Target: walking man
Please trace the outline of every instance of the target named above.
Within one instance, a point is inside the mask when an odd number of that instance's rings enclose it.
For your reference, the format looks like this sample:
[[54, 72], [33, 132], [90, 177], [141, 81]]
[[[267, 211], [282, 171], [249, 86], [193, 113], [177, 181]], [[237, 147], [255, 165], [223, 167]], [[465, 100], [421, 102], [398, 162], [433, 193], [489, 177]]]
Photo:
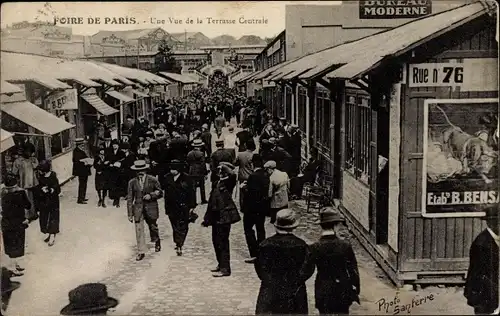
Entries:
[[219, 170], [218, 168], [221, 162], [226, 162], [232, 164], [233, 160], [231, 153], [224, 148], [224, 140], [216, 140], [215, 144], [217, 149], [211, 154], [210, 161], [210, 166], [211, 174], [210, 178], [212, 185], [212, 189], [219, 179]]
[[[199, 187], [200, 189], [201, 203], [206, 205], [207, 201], [205, 190], [205, 180], [208, 174], [208, 172], [205, 158], [205, 154], [202, 150], [204, 143], [199, 139], [195, 139], [192, 144], [193, 148], [187, 155], [187, 162], [189, 166], [189, 175], [192, 179], [194, 183], [195, 189]], [[196, 201], [196, 195], [195, 198]]]
[[264, 167], [269, 172], [270, 178], [269, 197], [271, 198], [270, 211], [271, 223], [274, 223], [276, 219], [276, 213], [283, 209], [288, 208], [288, 200], [289, 180], [288, 175], [284, 172], [276, 169], [276, 162], [272, 160], [265, 163]]
[[159, 215], [159, 210], [158, 201], [163, 195], [159, 181], [153, 176], [146, 173], [150, 166], [143, 160], [137, 160], [131, 168], [131, 169], [137, 172], [137, 176], [129, 181], [128, 188], [127, 204], [128, 218], [131, 223], [135, 223], [135, 227], [138, 251], [136, 259], [138, 261], [144, 259], [147, 248], [145, 238], [144, 220], [148, 224], [151, 240], [155, 245], [155, 251], [159, 252], [161, 248], [159, 233], [157, 222]]
[[75, 141], [77, 146], [74, 150], [72, 160], [73, 162], [72, 175], [78, 177], [78, 193], [77, 204], [87, 204], [88, 199], [86, 197], [88, 178], [91, 174], [91, 169], [92, 164], [87, 154], [84, 150], [85, 146], [85, 140], [82, 138], [77, 138]]

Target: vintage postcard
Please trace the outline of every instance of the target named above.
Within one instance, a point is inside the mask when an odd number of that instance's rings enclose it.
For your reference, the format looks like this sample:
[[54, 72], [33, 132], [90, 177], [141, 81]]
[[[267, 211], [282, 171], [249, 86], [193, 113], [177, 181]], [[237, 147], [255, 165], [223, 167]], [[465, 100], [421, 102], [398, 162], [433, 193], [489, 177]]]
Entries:
[[459, 315], [500, 314], [499, 268], [500, 202], [498, 68], [498, 4], [493, 0], [351, 0], [343, 1], [8, 2], [1, 5], [0, 142], [0, 238], [2, 315], [253, 315], [258, 314]]

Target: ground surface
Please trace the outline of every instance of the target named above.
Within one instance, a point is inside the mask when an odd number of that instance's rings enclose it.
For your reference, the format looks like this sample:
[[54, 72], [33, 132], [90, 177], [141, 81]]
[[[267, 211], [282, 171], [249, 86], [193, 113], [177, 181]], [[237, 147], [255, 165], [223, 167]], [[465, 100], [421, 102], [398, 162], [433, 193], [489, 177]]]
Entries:
[[[191, 225], [183, 256], [177, 257], [173, 248], [171, 228], [163, 211], [163, 201], [159, 201], [161, 207], [159, 225], [164, 247], [160, 253], [155, 253], [152, 245], [144, 260], [139, 263], [135, 261], [135, 238], [134, 227], [127, 220], [125, 203], [119, 208], [109, 206], [105, 209], [96, 207], [97, 199], [93, 187], [93, 181], [89, 183], [89, 205], [76, 204], [77, 181], [71, 181], [64, 186], [61, 201], [61, 231], [54, 246], [49, 248], [42, 240], [37, 222], [33, 223], [27, 231], [27, 254], [25, 258], [26, 274], [16, 280], [22, 282], [21, 288], [14, 292], [8, 310], [8, 315], [58, 315], [61, 308], [67, 303], [69, 290], [85, 282], [102, 282], [107, 285], [110, 296], [117, 298], [120, 302], [117, 308], [109, 313], [117, 315], [170, 314], [210, 315], [253, 314], [260, 284], [252, 265], [243, 262], [248, 255], [241, 222], [233, 226], [231, 233], [231, 253], [232, 277], [213, 279], [209, 270], [216, 264], [211, 241], [211, 230], [200, 226], [199, 221]], [[472, 310], [466, 305], [460, 288], [428, 288], [418, 291], [398, 291], [389, 282], [379, 267], [355, 239], [351, 238], [356, 254], [361, 277], [361, 306], [355, 303], [351, 309], [352, 314], [395, 314], [394, 306], [379, 308], [379, 302], [384, 299], [388, 303], [396, 299], [398, 306], [412, 304], [412, 300], [433, 295], [433, 300], [428, 299], [426, 303], [401, 312], [399, 314], [471, 314]], [[291, 204], [301, 215], [301, 224], [296, 233], [308, 242], [316, 240], [319, 235], [315, 212], [305, 213], [303, 202]], [[314, 293], [313, 284], [315, 275], [307, 283], [311, 314], [317, 314], [313, 302]], [[206, 206], [198, 206], [197, 212], [202, 216]], [[274, 233], [273, 227], [267, 224], [268, 236]]]

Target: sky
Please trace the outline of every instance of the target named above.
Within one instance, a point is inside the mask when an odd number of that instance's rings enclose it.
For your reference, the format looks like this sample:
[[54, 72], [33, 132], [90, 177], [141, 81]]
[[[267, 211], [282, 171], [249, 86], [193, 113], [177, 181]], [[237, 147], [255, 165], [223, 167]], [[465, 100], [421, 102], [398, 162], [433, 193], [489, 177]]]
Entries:
[[[235, 1], [219, 2], [198, 2], [191, 1], [187, 2], [45, 2], [27, 2], [3, 3], [1, 10], [1, 27], [23, 21], [33, 22], [37, 20], [53, 22], [55, 16], [59, 19], [58, 25], [72, 27], [73, 34], [90, 35], [94, 34], [101, 30], [125, 30], [161, 27], [170, 33], [191, 32], [201, 32], [210, 37], [226, 34], [238, 37], [245, 35], [255, 35], [263, 37], [272, 37], [280, 33], [285, 27], [285, 8], [287, 4], [306, 4], [337, 5], [341, 3], [340, 1], [288, 1], [266, 2], [239, 2]], [[214, 24], [212, 20], [235, 20], [236, 24]], [[267, 24], [249, 24], [244, 22], [253, 19], [267, 20]], [[96, 16], [100, 18], [100, 24], [89, 24], [89, 17], [95, 20]], [[71, 24], [63, 23], [65, 18], [74, 18]], [[186, 24], [187, 19], [192, 19], [193, 24]], [[130, 24], [132, 18], [136, 20], [137, 24]], [[174, 23], [181, 20], [182, 24]], [[198, 19], [204, 23], [199, 24]], [[123, 20], [119, 21], [120, 16]]]

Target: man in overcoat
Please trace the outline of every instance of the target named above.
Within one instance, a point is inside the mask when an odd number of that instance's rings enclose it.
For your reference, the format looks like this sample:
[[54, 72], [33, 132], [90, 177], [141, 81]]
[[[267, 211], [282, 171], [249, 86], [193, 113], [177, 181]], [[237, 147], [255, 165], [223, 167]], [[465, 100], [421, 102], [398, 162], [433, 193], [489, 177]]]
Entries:
[[210, 165], [211, 174], [210, 179], [212, 183], [212, 189], [217, 182], [219, 178], [219, 170], [218, 168], [221, 162], [226, 162], [232, 164], [233, 162], [233, 157], [229, 151], [224, 148], [224, 140], [219, 139], [215, 142], [217, 150], [211, 154]]
[[499, 292], [499, 245], [500, 241], [499, 234], [499, 226], [500, 214], [496, 205], [487, 209], [485, 219], [488, 227], [480, 233], [473, 242], [470, 249], [470, 262], [464, 292], [468, 305], [474, 307], [474, 314], [487, 314], [500, 315]]
[[205, 189], [205, 180], [208, 174], [204, 151], [202, 151], [204, 144], [200, 139], [195, 139], [192, 144], [193, 148], [187, 155], [187, 161], [189, 168], [189, 175], [194, 183], [195, 189], [199, 187], [200, 188], [201, 202], [203, 204], [209, 203], [207, 201]]
[[305, 241], [295, 236], [292, 232], [299, 225], [297, 216], [293, 210], [289, 209], [284, 209], [278, 212], [275, 223], [276, 231], [275, 235], [266, 239], [260, 244], [255, 265], [255, 269], [258, 276], [261, 281], [260, 289], [257, 301], [256, 314], [308, 314], [308, 307], [307, 294], [305, 282], [311, 277], [314, 271], [313, 269], [305, 270], [303, 268], [310, 253], [309, 248]]
[[202, 131], [200, 137], [204, 144], [203, 150], [205, 154], [207, 159], [211, 157], [212, 151], [212, 135], [209, 129], [209, 125], [207, 124], [203, 124], [202, 127]]
[[86, 197], [88, 178], [91, 174], [91, 164], [85, 160], [89, 158], [87, 154], [84, 150], [85, 146], [85, 140], [82, 138], [77, 138], [75, 141], [77, 147], [74, 149], [72, 159], [73, 164], [72, 171], [72, 175], [78, 177], [78, 193], [77, 204], [87, 204], [88, 199]]
[[148, 224], [151, 240], [155, 245], [155, 251], [158, 252], [161, 250], [161, 246], [157, 222], [159, 215], [159, 210], [158, 201], [163, 195], [159, 181], [153, 176], [145, 173], [149, 166], [144, 160], [137, 160], [131, 168], [131, 169], [137, 172], [137, 176], [130, 180], [128, 186], [127, 206], [128, 218], [131, 223], [135, 223], [135, 227], [138, 250], [136, 261], [143, 260], [147, 249], [145, 238], [144, 220]]
[[311, 245], [311, 254], [305, 266], [305, 273], [308, 273], [316, 267], [318, 271], [316, 276], [315, 285], [315, 305], [320, 314], [341, 314], [345, 315], [349, 314], [349, 309], [353, 301], [359, 302], [360, 281], [356, 258], [351, 244], [347, 241], [338, 237], [338, 232], [345, 220], [337, 211], [332, 208], [327, 208], [320, 215], [320, 223], [322, 230], [322, 234], [318, 242]]
[[182, 256], [182, 248], [187, 237], [190, 213], [196, 208], [196, 199], [195, 188], [192, 180], [187, 174], [183, 172], [184, 165], [181, 161], [173, 160], [170, 164], [170, 173], [166, 175], [164, 180], [165, 198], [165, 210], [166, 214], [169, 218], [173, 232], [173, 240], [176, 246], [175, 248], [178, 256]]

